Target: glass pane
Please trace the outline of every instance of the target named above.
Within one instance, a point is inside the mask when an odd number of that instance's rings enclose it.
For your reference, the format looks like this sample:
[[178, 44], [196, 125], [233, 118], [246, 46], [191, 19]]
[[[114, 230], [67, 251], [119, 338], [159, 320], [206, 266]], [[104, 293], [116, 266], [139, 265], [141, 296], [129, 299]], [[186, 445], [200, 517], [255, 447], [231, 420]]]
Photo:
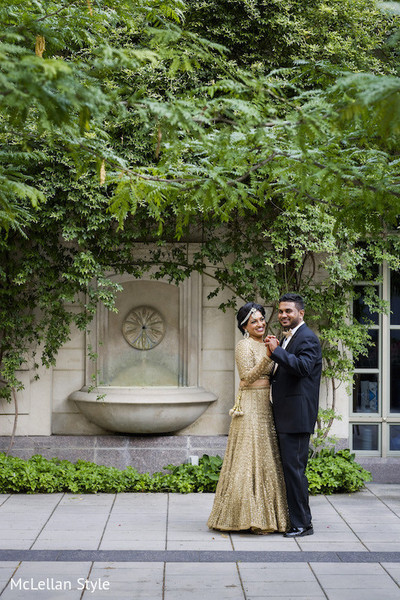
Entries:
[[353, 424], [352, 428], [353, 448], [355, 450], [379, 450], [378, 446], [379, 432], [377, 424]]
[[390, 428], [390, 450], [400, 450], [400, 425], [391, 425]]
[[390, 412], [395, 413], [400, 413], [400, 330], [391, 330], [390, 335]]
[[353, 392], [353, 412], [358, 413], [378, 413], [378, 374], [358, 373], [354, 375]]
[[391, 325], [400, 325], [400, 272], [396, 272], [392, 271], [390, 276], [391, 282]]
[[355, 368], [379, 368], [379, 354], [378, 350], [379, 336], [379, 331], [376, 329], [368, 331], [372, 341], [370, 343], [367, 356], [360, 356], [355, 362]]
[[[377, 312], [371, 313], [368, 307], [364, 301], [364, 291], [366, 288], [366, 286], [355, 286], [355, 290], [359, 297], [353, 300], [353, 310], [354, 318], [361, 323], [367, 323], [371, 322], [377, 325], [379, 324], [379, 316]], [[379, 294], [379, 286], [373, 286], [375, 290], [377, 295]]]

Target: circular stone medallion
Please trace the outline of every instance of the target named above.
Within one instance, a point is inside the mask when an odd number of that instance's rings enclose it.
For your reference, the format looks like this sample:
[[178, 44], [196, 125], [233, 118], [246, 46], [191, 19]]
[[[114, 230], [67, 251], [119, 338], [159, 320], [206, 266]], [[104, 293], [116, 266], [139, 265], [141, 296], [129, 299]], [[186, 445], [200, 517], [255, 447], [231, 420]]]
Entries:
[[123, 323], [122, 330], [125, 340], [136, 349], [141, 350], [150, 350], [159, 344], [163, 339], [165, 332], [165, 325], [164, 320], [160, 313], [154, 308], [147, 306], [138, 306], [130, 311]]

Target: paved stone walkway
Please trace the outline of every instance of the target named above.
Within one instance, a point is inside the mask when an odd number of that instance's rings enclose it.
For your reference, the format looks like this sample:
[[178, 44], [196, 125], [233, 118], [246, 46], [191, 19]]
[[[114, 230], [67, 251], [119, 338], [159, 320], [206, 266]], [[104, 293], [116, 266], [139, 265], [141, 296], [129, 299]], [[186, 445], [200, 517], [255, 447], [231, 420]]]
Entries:
[[264, 536], [237, 533], [229, 534], [210, 531], [205, 525], [213, 502], [213, 494], [118, 494], [76, 495], [72, 494], [0, 495], [0, 595], [2, 600], [37, 599], [43, 600], [118, 599], [147, 600], [248, 600], [262, 599], [289, 600], [400, 600], [400, 484], [370, 484], [364, 491], [350, 495], [319, 496], [311, 498], [315, 535], [303, 538], [286, 540], [279, 534]]

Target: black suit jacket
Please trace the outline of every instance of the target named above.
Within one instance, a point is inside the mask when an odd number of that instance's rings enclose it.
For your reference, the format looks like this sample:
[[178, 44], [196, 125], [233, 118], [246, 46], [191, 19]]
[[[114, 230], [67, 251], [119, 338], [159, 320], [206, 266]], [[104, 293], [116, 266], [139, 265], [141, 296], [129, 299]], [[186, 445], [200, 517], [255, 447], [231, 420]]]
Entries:
[[318, 412], [322, 359], [320, 342], [314, 332], [304, 324], [295, 333], [284, 350], [279, 345], [272, 355], [272, 359], [277, 363], [278, 367], [271, 378], [273, 405], [273, 411], [277, 433], [313, 433]]

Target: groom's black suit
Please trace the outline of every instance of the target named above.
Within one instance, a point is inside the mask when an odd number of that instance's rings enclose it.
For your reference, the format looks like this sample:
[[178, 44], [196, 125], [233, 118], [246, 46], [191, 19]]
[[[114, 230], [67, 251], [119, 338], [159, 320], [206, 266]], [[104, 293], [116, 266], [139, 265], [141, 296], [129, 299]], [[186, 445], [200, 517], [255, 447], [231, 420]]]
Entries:
[[279, 365], [271, 377], [274, 419], [279, 441], [286, 486], [289, 511], [292, 527], [301, 528], [308, 527], [311, 523], [311, 516], [308, 500], [308, 483], [305, 473], [308, 456], [310, 434], [313, 433], [317, 416], [319, 400], [319, 392], [322, 364], [321, 347], [317, 336], [304, 323], [295, 333], [284, 350], [280, 345], [273, 352], [271, 358]]

